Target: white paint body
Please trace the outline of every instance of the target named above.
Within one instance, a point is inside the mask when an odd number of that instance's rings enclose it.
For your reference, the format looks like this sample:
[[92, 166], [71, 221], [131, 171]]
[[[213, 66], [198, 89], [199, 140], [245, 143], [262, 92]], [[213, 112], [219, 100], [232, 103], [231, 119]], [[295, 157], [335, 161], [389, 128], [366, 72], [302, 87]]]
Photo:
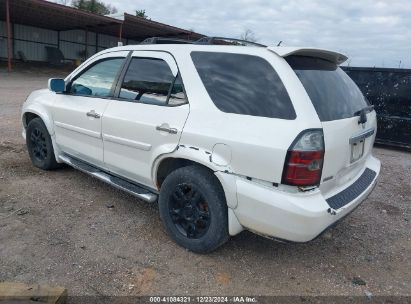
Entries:
[[[179, 71], [183, 81], [188, 103], [180, 106], [166, 107], [148, 104], [127, 102], [106, 98], [95, 98], [57, 94], [48, 90], [34, 91], [23, 105], [22, 117], [24, 123], [26, 113], [31, 112], [41, 117], [48, 129], [52, 139], [57, 161], [60, 155], [66, 153], [157, 191], [157, 169], [162, 160], [169, 158], [183, 158], [203, 165], [213, 170], [223, 186], [229, 211], [229, 233], [233, 235], [247, 229], [266, 236], [301, 242], [311, 240], [333, 223], [354, 209], [371, 191], [376, 182], [376, 178], [364, 192], [333, 215], [328, 212], [329, 206], [326, 199], [343, 190], [355, 182], [367, 167], [379, 173], [381, 163], [371, 155], [375, 134], [366, 144], [364, 157], [351, 165], [348, 138], [362, 131], [355, 118], [326, 122], [320, 121], [312, 103], [301, 82], [283, 57], [292, 54], [298, 54], [319, 57], [339, 63], [345, 61], [345, 56], [334, 52], [309, 48], [276, 48], [196, 45], [138, 45], [108, 49], [93, 56], [65, 78], [66, 84], [85, 68], [97, 60], [107, 57], [126, 57], [132, 50], [132, 56], [163, 58], [169, 65], [174, 75]], [[262, 57], [269, 62], [278, 74], [288, 92], [297, 116], [296, 120], [287, 120], [226, 113], [219, 110], [211, 100], [189, 56], [192, 51], [240, 53]], [[304, 192], [295, 187], [280, 185], [287, 149], [302, 130], [315, 128], [323, 129], [325, 144], [325, 156], [322, 176], [331, 178], [313, 190]], [[367, 128], [376, 127], [375, 111], [367, 114]], [[172, 134], [156, 130], [159, 125], [175, 128], [178, 133]], [[100, 119], [85, 116], [91, 109], [101, 115]]]

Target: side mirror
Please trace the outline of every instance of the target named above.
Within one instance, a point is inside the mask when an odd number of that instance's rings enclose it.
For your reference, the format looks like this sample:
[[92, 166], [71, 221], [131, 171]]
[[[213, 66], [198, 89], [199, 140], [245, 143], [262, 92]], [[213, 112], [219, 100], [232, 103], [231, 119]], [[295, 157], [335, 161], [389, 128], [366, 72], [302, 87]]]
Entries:
[[48, 80], [48, 86], [49, 90], [53, 91], [54, 92], [64, 92], [65, 90], [65, 84], [64, 79], [54, 78], [52, 78]]

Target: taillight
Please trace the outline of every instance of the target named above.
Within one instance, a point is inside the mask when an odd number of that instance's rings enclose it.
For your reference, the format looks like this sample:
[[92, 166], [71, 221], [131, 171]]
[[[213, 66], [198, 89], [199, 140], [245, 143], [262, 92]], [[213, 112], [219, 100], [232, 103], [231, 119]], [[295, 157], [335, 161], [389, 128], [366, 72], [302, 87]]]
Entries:
[[282, 181], [283, 184], [298, 186], [314, 186], [320, 184], [324, 157], [324, 143], [322, 130], [316, 129], [304, 131], [299, 135], [288, 150], [284, 166]]

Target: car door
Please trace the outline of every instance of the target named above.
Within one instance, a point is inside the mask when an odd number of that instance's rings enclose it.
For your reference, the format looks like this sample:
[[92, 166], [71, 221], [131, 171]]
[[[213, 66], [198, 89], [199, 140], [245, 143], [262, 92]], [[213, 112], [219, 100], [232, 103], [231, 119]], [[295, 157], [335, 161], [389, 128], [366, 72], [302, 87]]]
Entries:
[[112, 172], [150, 187], [154, 186], [151, 177], [152, 164], [159, 155], [171, 152], [176, 149], [186, 120], [189, 113], [189, 106], [186, 99], [180, 75], [175, 61], [171, 55], [165, 52], [151, 51], [135, 51], [130, 58], [128, 68], [124, 69], [116, 90], [117, 99], [108, 105], [102, 121], [103, 125], [102, 130], [104, 145], [104, 161], [107, 168]]
[[53, 115], [56, 139], [56, 143], [62, 151], [85, 161], [101, 166], [103, 165], [103, 144], [101, 132], [101, 119], [113, 95], [116, 81], [125, 62], [125, 58], [129, 52], [122, 51], [104, 54], [98, 57], [87, 65], [84, 69], [72, 76], [66, 85], [66, 92], [56, 95], [56, 99], [53, 107]]

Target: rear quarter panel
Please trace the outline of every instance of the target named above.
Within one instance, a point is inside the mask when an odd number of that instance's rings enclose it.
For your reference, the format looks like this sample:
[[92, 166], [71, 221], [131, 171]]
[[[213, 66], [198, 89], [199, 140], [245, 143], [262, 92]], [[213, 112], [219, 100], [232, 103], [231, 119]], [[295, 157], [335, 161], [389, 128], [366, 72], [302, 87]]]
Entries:
[[[282, 172], [287, 151], [292, 142], [301, 131], [310, 128], [321, 128], [321, 124], [315, 111], [302, 85], [295, 74], [283, 58], [263, 48], [236, 48], [222, 48], [222, 51], [248, 54], [261, 57], [268, 61], [276, 71], [283, 82], [293, 103], [297, 118], [292, 120], [277, 119], [244, 115], [225, 113], [216, 108], [205, 89], [192, 61], [189, 52], [177, 52], [175, 55], [185, 87], [190, 106], [190, 112], [180, 142], [181, 144], [211, 152], [215, 144], [226, 144], [231, 150], [230, 159], [226, 161], [224, 166], [218, 166], [221, 171], [226, 171], [241, 175], [277, 183], [281, 182]], [[198, 51], [207, 51], [207, 47], [202, 50], [200, 46]]]

